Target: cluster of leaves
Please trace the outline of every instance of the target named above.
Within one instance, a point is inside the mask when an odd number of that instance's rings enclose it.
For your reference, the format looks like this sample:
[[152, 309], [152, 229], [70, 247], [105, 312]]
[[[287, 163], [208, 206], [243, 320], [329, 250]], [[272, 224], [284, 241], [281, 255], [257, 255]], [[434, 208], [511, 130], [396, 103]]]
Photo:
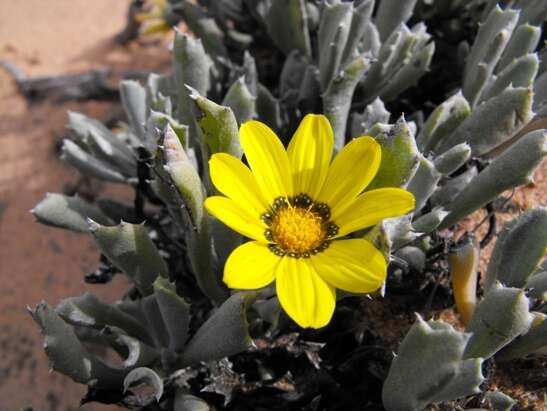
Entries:
[[[546, 132], [538, 127], [547, 109], [547, 65], [536, 53], [547, 13], [545, 1], [513, 2], [502, 9], [493, 2], [426, 2], [386, 0], [374, 1], [228, 0], [194, 2], [177, 0], [162, 3], [165, 23], [184, 21], [196, 37], [176, 32], [173, 48], [173, 71], [169, 74], [151, 74], [144, 86], [132, 80], [120, 83], [120, 96], [128, 121], [114, 133], [96, 120], [72, 112], [68, 119], [73, 138], [64, 140], [61, 158], [89, 177], [133, 187], [136, 201], [130, 206], [103, 197], [92, 202], [60, 194], [49, 194], [32, 210], [39, 222], [92, 235], [104, 257], [97, 273], [89, 278], [106, 281], [119, 270], [131, 280], [133, 287], [118, 304], [108, 305], [89, 294], [65, 300], [53, 309], [43, 303], [31, 312], [45, 335], [47, 353], [55, 369], [90, 387], [87, 400], [180, 411], [230, 406], [234, 409], [367, 409], [418, 410], [432, 402], [445, 401], [480, 392], [482, 362], [497, 353], [504, 359], [526, 356], [547, 345], [544, 298], [547, 287], [545, 272], [538, 268], [546, 246], [547, 215], [544, 209], [530, 210], [503, 231], [490, 262], [484, 299], [474, 307], [478, 250], [474, 242], [459, 243], [449, 252], [456, 302], [466, 302], [470, 319], [465, 334], [440, 321], [416, 320], [393, 361], [380, 336], [362, 330], [358, 298], [345, 298], [331, 326], [316, 332], [288, 334], [294, 327], [281, 313], [273, 290], [230, 295], [219, 279], [227, 255], [243, 240], [203, 212], [203, 199], [213, 192], [206, 162], [213, 153], [225, 152], [241, 159], [238, 131], [240, 123], [257, 117], [287, 138], [306, 112], [324, 112], [333, 126], [338, 149], [350, 138], [368, 133], [381, 144], [383, 162], [370, 188], [405, 187], [414, 194], [418, 206], [410, 216], [389, 219], [361, 235], [373, 242], [392, 263], [385, 293], [417, 294], [410, 290], [422, 288], [426, 267], [442, 267], [454, 224], [483, 206], [492, 214], [495, 200], [505, 191], [527, 183], [547, 152]], [[461, 73], [431, 64], [438, 38], [467, 59]], [[482, 21], [472, 45], [440, 26], [433, 37], [420, 19], [454, 22], [462, 27]], [[431, 76], [447, 78], [448, 89], [432, 90], [425, 96], [412, 87], [432, 68]], [[115, 367], [88, 348], [97, 345], [114, 352], [123, 360]], [[153, 395], [138, 395], [129, 388], [142, 381], [154, 387]], [[403, 105], [411, 111], [408, 122], [398, 111]], [[428, 281], [438, 285], [442, 280], [441, 269]]]

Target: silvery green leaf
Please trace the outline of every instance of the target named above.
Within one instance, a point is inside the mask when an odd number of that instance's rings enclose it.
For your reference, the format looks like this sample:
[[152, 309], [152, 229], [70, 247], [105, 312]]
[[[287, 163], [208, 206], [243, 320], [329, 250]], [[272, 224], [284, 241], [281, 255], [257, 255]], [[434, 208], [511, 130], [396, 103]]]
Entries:
[[537, 268], [544, 256], [547, 248], [547, 208], [535, 208], [526, 211], [515, 219], [504, 225], [495, 246], [486, 275], [486, 287], [492, 286], [496, 280], [507, 286], [514, 287], [524, 287], [528, 279]]
[[441, 141], [451, 135], [471, 112], [469, 104], [460, 91], [441, 104], [433, 111], [420, 131], [416, 140], [418, 146], [424, 153], [434, 149]]
[[409, 267], [412, 271], [420, 273], [424, 269], [426, 260], [426, 256], [424, 252], [420, 248], [413, 246], [404, 246], [395, 252], [395, 255], [403, 260], [407, 263]]
[[294, 97], [301, 88], [306, 71], [309, 64], [308, 58], [298, 50], [293, 50], [287, 57], [283, 65], [280, 76], [279, 85], [281, 98], [287, 101], [288, 104], [296, 104]]
[[412, 222], [412, 227], [415, 232], [422, 233], [430, 233], [439, 226], [442, 221], [448, 213], [444, 208], [440, 207], [436, 207], [428, 213], [421, 216], [416, 219]]
[[455, 330], [449, 325], [440, 321], [424, 321], [417, 315], [417, 320], [405, 337], [392, 363], [382, 391], [382, 398], [383, 404], [387, 411], [418, 411], [423, 409], [432, 402], [450, 400], [480, 392], [479, 386], [484, 379], [481, 372], [482, 358], [463, 359], [463, 353], [470, 336]]
[[114, 168], [115, 166], [109, 164], [92, 156], [72, 141], [64, 138], [61, 150], [61, 159], [74, 167], [84, 175], [102, 180], [118, 183], [128, 183], [129, 180], [119, 171]]
[[123, 388], [125, 392], [132, 386], [143, 384], [143, 383], [153, 388], [154, 391], [153, 396], [158, 403], [163, 395], [164, 386], [161, 378], [156, 372], [149, 368], [145, 367], [140, 367], [135, 369], [128, 373], [123, 382]]
[[155, 293], [146, 296], [141, 299], [142, 312], [146, 321], [146, 327], [150, 334], [154, 342], [155, 347], [169, 347], [170, 337], [166, 324], [166, 320], [163, 316], [159, 306], [156, 294]]
[[530, 297], [540, 299], [547, 302], [547, 271], [542, 271], [532, 275], [527, 281], [524, 287], [527, 290]]
[[171, 76], [152, 73], [147, 78], [145, 90], [146, 90], [146, 106], [148, 111], [152, 110], [163, 112], [170, 116], [172, 115], [172, 98], [174, 98], [173, 91], [174, 87], [173, 86], [174, 80]]
[[359, 47], [361, 42], [371, 23], [370, 19], [374, 6], [374, 0], [365, 0], [354, 5], [352, 15], [351, 23], [341, 62], [344, 65], [349, 63], [358, 56], [362, 54], [362, 52]]
[[464, 188], [449, 206], [450, 213], [443, 222], [440, 228], [447, 228], [469, 214], [482, 207], [497, 197], [504, 191], [530, 182], [534, 171], [547, 153], [547, 136], [544, 130], [536, 130], [524, 136], [502, 154], [497, 157]]
[[[227, 53], [224, 43], [224, 35], [213, 18], [209, 17], [201, 7], [191, 2], [185, 1], [180, 3], [179, 11], [188, 27], [202, 42], [209, 55], [216, 56], [225, 56]], [[196, 88], [196, 86], [190, 83], [186, 83]]]
[[377, 123], [383, 123], [387, 124], [389, 122], [390, 114], [386, 109], [384, 104], [378, 96], [377, 98], [367, 105], [362, 113], [353, 113], [351, 120], [351, 136], [355, 137], [367, 134], [370, 129]]
[[138, 224], [131, 224], [123, 222], [116, 226], [103, 226], [89, 219], [89, 229], [101, 251], [113, 264], [127, 275], [136, 284], [140, 291], [146, 295], [152, 292], [152, 284], [158, 275], [167, 276], [168, 269], [167, 265], [159, 253], [155, 245], [150, 238], [144, 225]]
[[541, 36], [541, 29], [536, 26], [532, 26], [526, 23], [527, 24], [522, 24], [516, 27], [496, 68], [497, 73], [501, 71], [515, 59], [535, 51]]
[[542, 0], [529, 0], [521, 3], [517, 6], [521, 8], [521, 13], [519, 23], [527, 23], [535, 25], [540, 25], [544, 23], [547, 18], [547, 3]]
[[406, 22], [412, 15], [417, 0], [410, 0], [402, 2], [395, 0], [383, 0], [379, 2], [378, 10], [375, 17], [374, 22], [380, 34], [381, 39], [383, 40], [387, 39], [392, 32], [401, 24]]
[[154, 293], [160, 312], [169, 334], [169, 348], [174, 351], [179, 352], [184, 348], [188, 333], [190, 309], [189, 304], [181, 297], [176, 292], [175, 284], [170, 282], [167, 278], [158, 277], [154, 283]]
[[165, 163], [164, 168], [177, 188], [190, 212], [194, 224], [199, 227], [204, 214], [203, 206], [204, 196], [203, 189], [200, 177], [194, 165], [188, 157], [178, 137], [172, 128], [168, 125], [164, 132], [164, 136], [161, 150], [164, 155]]
[[461, 174], [448, 180], [445, 184], [436, 190], [431, 197], [431, 203], [435, 206], [448, 206], [471, 181], [477, 176], [478, 172], [476, 167], [471, 167]]
[[281, 116], [281, 111], [279, 102], [270, 92], [266, 87], [261, 84], [258, 84], [257, 88], [256, 109], [257, 117], [261, 119], [264, 123], [269, 125], [274, 131], [279, 131], [282, 123]]
[[192, 90], [190, 97], [201, 114], [198, 118], [198, 124], [202, 132], [202, 136], [211, 154], [219, 152], [224, 152], [239, 158], [242, 156], [242, 150], [239, 141], [239, 132], [236, 118], [233, 111], [229, 107], [221, 106], [206, 98], [198, 94], [196, 90]]
[[125, 140], [119, 135], [115, 134], [98, 121], [80, 113], [68, 112], [68, 126], [75, 136], [77, 142], [83, 143], [83, 146], [106, 161], [111, 160], [119, 162], [121, 167], [125, 170], [129, 169], [129, 175], [134, 174], [136, 166], [135, 155], [131, 147], [131, 143]]
[[112, 368], [104, 364], [91, 355], [82, 345], [75, 334], [71, 326], [67, 324], [45, 303], [41, 303], [34, 310], [28, 309], [32, 317], [41, 329], [44, 339], [44, 348], [54, 370], [66, 375], [76, 382], [84, 384], [94, 381], [97, 388], [118, 388], [125, 375], [125, 371]]
[[257, 97], [258, 89], [258, 76], [255, 59], [251, 55], [247, 50], [244, 52], [243, 59], [242, 74], [244, 78], [247, 87], [252, 96]]
[[531, 88], [508, 88], [496, 96], [485, 102], [473, 110], [472, 114], [465, 119], [451, 136], [444, 139], [435, 151], [442, 152], [447, 150], [457, 144], [466, 142], [471, 146], [474, 157], [486, 154], [507, 141], [531, 120], [533, 116], [532, 108], [533, 94]]
[[516, 288], [506, 288], [497, 282], [489, 289], [484, 298], [477, 306], [466, 331], [471, 333], [471, 337], [465, 349], [464, 357], [467, 359], [480, 357], [489, 358], [517, 337], [525, 333], [531, 325], [532, 317], [528, 311], [529, 301], [523, 290]]
[[[194, 115], [191, 109], [191, 101], [189, 97], [190, 91], [186, 86], [190, 86], [202, 95], [206, 95], [211, 85], [211, 71], [213, 64], [212, 60], [206, 52], [200, 39], [196, 39], [180, 32], [176, 32], [174, 41], [172, 54], [175, 84], [177, 89], [177, 119], [183, 124], [189, 126], [191, 138], [197, 139], [196, 127]], [[197, 143], [192, 140], [192, 145]]]
[[373, 56], [376, 57], [378, 54], [382, 45], [378, 31], [375, 25], [371, 22], [366, 22], [364, 25], [364, 31], [361, 42], [358, 49], [361, 54], [369, 53]]
[[90, 218], [102, 224], [108, 225], [114, 222], [109, 218], [96, 206], [88, 202], [77, 196], [70, 197], [62, 194], [52, 193], [46, 193], [45, 197], [31, 210], [32, 214], [36, 217], [37, 221], [43, 224], [66, 229], [78, 232], [88, 233], [88, 225], [86, 219]]
[[122, 80], [119, 85], [121, 101], [130, 125], [131, 131], [142, 140], [144, 140], [145, 125], [147, 113], [146, 96], [145, 88], [136, 81], [132, 80]]
[[534, 108], [539, 108], [545, 105], [547, 101], [547, 70], [537, 77], [534, 83]]
[[424, 47], [413, 52], [409, 60], [405, 63], [401, 69], [396, 72], [378, 92], [381, 98], [385, 101], [391, 101], [398, 97], [405, 90], [417, 84], [418, 80], [428, 71], [435, 49], [435, 43], [429, 43]]
[[437, 185], [442, 176], [442, 174], [435, 168], [434, 163], [421, 155], [420, 156], [418, 168], [410, 180], [407, 186], [407, 190], [414, 194], [416, 202], [415, 210], [420, 210], [438, 187]]
[[544, 314], [536, 313], [532, 314], [537, 314], [529, 330], [523, 335], [512, 342], [499, 353], [499, 358], [501, 361], [505, 361], [517, 358], [523, 358], [534, 353], [539, 350], [544, 350], [547, 345], [547, 322]]
[[268, 32], [276, 45], [287, 55], [293, 50], [299, 50], [304, 54], [311, 56], [311, 48], [310, 39], [307, 22], [307, 14], [306, 1], [302, 0], [278, 0], [272, 2], [265, 19]]
[[[419, 235], [413, 231], [409, 214], [404, 216], [384, 219], [381, 224], [383, 229], [379, 232], [383, 232], [388, 240], [388, 244], [390, 244], [393, 249], [398, 249], [414, 240]], [[383, 241], [379, 242], [383, 244]]]
[[367, 188], [369, 190], [385, 187], [405, 187], [417, 169], [419, 161], [419, 153], [413, 136], [403, 116], [402, 117], [397, 120], [396, 124], [387, 126], [382, 129], [378, 128], [375, 129], [382, 132], [376, 133], [374, 127], [370, 132], [381, 146], [382, 154], [382, 159], [379, 170], [373, 180]]
[[[463, 86], [463, 94], [473, 107], [477, 101], [484, 87], [486, 79], [489, 78], [492, 72], [507, 44], [519, 17], [519, 12], [510, 8], [503, 10], [497, 5], [489, 14], [486, 20], [480, 26], [472, 48], [466, 62]], [[482, 74], [477, 71], [481, 69], [485, 71]]]
[[86, 293], [77, 297], [72, 297], [62, 300], [55, 309], [56, 313], [62, 317], [67, 322], [74, 325], [95, 328], [100, 330], [107, 326], [116, 327], [123, 330], [128, 334], [147, 342], [151, 342], [148, 332], [144, 326], [137, 320], [124, 312], [116, 306], [104, 303], [91, 293]]
[[536, 54], [528, 54], [514, 60], [502, 71], [498, 75], [486, 89], [480, 99], [487, 100], [499, 94], [504, 90], [512, 86], [515, 87], [529, 87], [533, 85], [538, 69], [539, 62]]
[[151, 111], [146, 123], [146, 135], [144, 145], [150, 153], [156, 153], [158, 142], [160, 141], [163, 130], [169, 125], [178, 137], [183, 147], [188, 147], [189, 143], [189, 130], [187, 126], [180, 124], [177, 120], [166, 114], [161, 112]]
[[[392, 238], [390, 236], [393, 231], [391, 226], [394, 224], [389, 221], [391, 219], [386, 219], [376, 225], [366, 232], [363, 238], [373, 244], [384, 256], [387, 261], [390, 257], [393, 246]], [[405, 244], [410, 241], [403, 240]]]
[[149, 365], [157, 361], [160, 356], [160, 352], [154, 348], [136, 338], [127, 335], [123, 330], [108, 326], [103, 329], [101, 333], [111, 346], [116, 348], [123, 347], [123, 353], [119, 354], [124, 357], [123, 366], [126, 370]]
[[512, 398], [505, 394], [500, 391], [489, 391], [484, 394], [485, 398], [488, 402], [494, 411], [510, 411], [516, 403]]
[[326, 90], [333, 78], [337, 77], [344, 49], [347, 41], [352, 19], [353, 11], [353, 4], [351, 3], [334, 0], [335, 1], [325, 3], [322, 10], [320, 23], [318, 31], [319, 59], [320, 82], [322, 90]]
[[186, 348], [182, 354], [181, 363], [182, 366], [195, 364], [201, 361], [209, 361], [218, 360], [223, 357], [233, 355], [245, 350], [252, 344], [252, 340], [248, 332], [248, 325], [246, 315], [246, 311], [248, 306], [255, 298], [254, 294], [236, 293], [223, 303], [218, 309], [199, 329], [189, 342]]
[[466, 143], [462, 143], [457, 145], [456, 145], [445, 152], [434, 158], [434, 164], [436, 169], [440, 172], [445, 175], [449, 175], [456, 171], [468, 161], [471, 156], [471, 150], [470, 146]]
[[256, 116], [256, 97], [252, 95], [245, 82], [245, 78], [241, 77], [235, 81], [229, 89], [222, 103], [223, 106], [230, 107], [235, 116], [239, 125], [249, 120], [250, 120]]
[[363, 57], [359, 57], [343, 69], [343, 71], [330, 82], [326, 90], [322, 96], [323, 104], [323, 111], [329, 120], [333, 128], [335, 140], [335, 147], [340, 150], [345, 142], [345, 135], [352, 98], [357, 84], [369, 67], [369, 61]]

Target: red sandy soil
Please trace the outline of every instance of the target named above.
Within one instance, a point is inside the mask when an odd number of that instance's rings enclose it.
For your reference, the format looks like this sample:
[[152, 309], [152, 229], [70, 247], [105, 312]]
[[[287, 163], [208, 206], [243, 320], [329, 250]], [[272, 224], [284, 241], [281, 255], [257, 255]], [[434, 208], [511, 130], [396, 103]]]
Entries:
[[[36, 224], [29, 210], [48, 192], [62, 192], [67, 185], [74, 185], [79, 177], [77, 173], [59, 161], [54, 146], [66, 131], [67, 110], [78, 111], [99, 118], [106, 116], [112, 104], [95, 102], [60, 104], [47, 102], [28, 105], [18, 92], [12, 78], [0, 68], [0, 334], [0, 411], [17, 410], [30, 405], [37, 411], [77, 410], [85, 388], [58, 374], [50, 372], [39, 331], [26, 311], [26, 305], [32, 306], [43, 300], [54, 306], [63, 298], [90, 291], [107, 301], [114, 301], [122, 295], [127, 285], [121, 276], [115, 279], [115, 286], [85, 285], [82, 275], [95, 269], [98, 261], [98, 251], [89, 237]], [[125, 48], [114, 44], [112, 38], [124, 25], [129, 0], [59, 0], [48, 2], [37, 0], [0, 1], [0, 59], [14, 63], [29, 75], [53, 75], [79, 72], [102, 67], [112, 67], [117, 70], [130, 69], [155, 69], [168, 66], [169, 54], [167, 47], [133, 44]], [[114, 410], [114, 406], [87, 404], [83, 410]]]

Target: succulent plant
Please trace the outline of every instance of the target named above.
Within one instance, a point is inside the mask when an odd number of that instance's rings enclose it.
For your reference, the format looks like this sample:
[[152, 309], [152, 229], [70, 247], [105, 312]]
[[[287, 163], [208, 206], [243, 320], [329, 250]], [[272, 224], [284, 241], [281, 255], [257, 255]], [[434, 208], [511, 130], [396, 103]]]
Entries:
[[[380, 147], [382, 162], [368, 189], [403, 188], [414, 195], [417, 205], [411, 214], [387, 219], [353, 235], [371, 242], [388, 261], [421, 273], [428, 261], [441, 255], [451, 234], [440, 233], [484, 206], [492, 214], [495, 200], [505, 191], [527, 183], [547, 153], [547, 134], [538, 120], [545, 116], [547, 67], [536, 52], [547, 10], [541, 3], [516, 1], [503, 8], [490, 1], [481, 13], [457, 0], [425, 8], [427, 2], [382, 0], [332, 1], [186, 1], [157, 2], [162, 9], [151, 16], [159, 29], [183, 20], [193, 35], [175, 31], [171, 74], [151, 74], [145, 84], [123, 80], [119, 90], [127, 121], [116, 132], [81, 114], [69, 113], [70, 138], [63, 141], [62, 158], [86, 176], [132, 187], [136, 195], [132, 207], [102, 197], [92, 203], [76, 196], [49, 194], [32, 210], [38, 222], [91, 235], [104, 256], [103, 264], [112, 272], [122, 271], [134, 286], [116, 305], [105, 304], [90, 294], [67, 299], [53, 309], [44, 303], [31, 312], [43, 331], [53, 368], [90, 387], [97, 399], [105, 391], [116, 392], [117, 401], [127, 406], [146, 406], [157, 400], [161, 409], [207, 409], [207, 405], [186, 382], [199, 365], [241, 352], [251, 345], [247, 312], [256, 323], [270, 323], [269, 334], [280, 331], [279, 301], [270, 287], [251, 293], [230, 293], [222, 281], [222, 271], [231, 252], [244, 241], [242, 235], [230, 231], [205, 211], [204, 199], [216, 193], [209, 161], [214, 154], [243, 158], [238, 128], [250, 119], [258, 119], [288, 138], [306, 113], [324, 113], [333, 127], [336, 152], [357, 136], [370, 135]], [[545, 209], [529, 210], [502, 230], [489, 265], [484, 298], [477, 303], [475, 294], [479, 243], [460, 241], [447, 252], [457, 306], [468, 325], [464, 333], [441, 321], [418, 319], [406, 335], [387, 375], [382, 395], [386, 410], [420, 410], [432, 402], [450, 400], [480, 392], [482, 362], [495, 355], [504, 360], [526, 356], [547, 345], [544, 315], [530, 308], [532, 301], [544, 299], [547, 286], [545, 267], [538, 269], [547, 241]], [[482, 23], [467, 54], [461, 85], [447, 93], [433, 110], [423, 107], [406, 117], [393, 109], [430, 69], [436, 45], [424, 22], [408, 25], [416, 20], [415, 11], [436, 16], [462, 9]], [[91, 344], [112, 348], [124, 360], [120, 367], [109, 366], [86, 347]], [[125, 391], [139, 381], [153, 386], [154, 396], [141, 399]], [[381, 294], [391, 293], [389, 278]]]

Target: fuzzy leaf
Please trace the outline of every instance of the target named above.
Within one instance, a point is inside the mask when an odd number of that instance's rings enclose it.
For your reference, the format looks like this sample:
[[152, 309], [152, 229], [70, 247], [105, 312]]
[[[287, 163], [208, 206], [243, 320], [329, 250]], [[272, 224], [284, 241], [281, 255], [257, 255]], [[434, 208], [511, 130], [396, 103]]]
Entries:
[[538, 58], [536, 54], [528, 54], [514, 60], [502, 71], [498, 75], [484, 92], [482, 99], [487, 100], [499, 94], [504, 90], [512, 86], [515, 87], [529, 87], [533, 85], [538, 70], [539, 64]]
[[116, 226], [103, 226], [89, 219], [89, 229], [101, 251], [113, 264], [121, 270], [139, 287], [140, 291], [146, 295], [152, 292], [152, 284], [158, 275], [167, 276], [167, 265], [159, 253], [155, 245], [149, 237], [144, 225], [138, 224], [131, 224], [123, 222]]
[[451, 135], [471, 112], [470, 106], [467, 101], [463, 96], [460, 91], [437, 107], [428, 118], [417, 137], [416, 141], [418, 146], [424, 153], [434, 149], [441, 141]]
[[268, 32], [276, 45], [287, 55], [293, 50], [299, 50], [304, 54], [311, 56], [311, 47], [307, 21], [306, 2], [303, 0], [278, 0], [272, 2], [265, 19]]
[[366, 106], [362, 114], [356, 113], [352, 114], [351, 129], [351, 136], [356, 137], [366, 135], [373, 126], [378, 123], [382, 123], [386, 124], [389, 122], [390, 114], [386, 109], [384, 104], [380, 98], [376, 98], [374, 101]]
[[336, 77], [331, 81], [322, 97], [323, 101], [323, 110], [332, 125], [335, 137], [335, 147], [340, 150], [344, 144], [349, 112], [354, 91], [357, 84], [369, 67], [368, 61], [363, 57], [359, 57], [351, 63]]
[[419, 166], [414, 175], [407, 186], [408, 191], [414, 194], [416, 202], [415, 210], [420, 210], [426, 203], [436, 189], [437, 188], [437, 184], [442, 176], [435, 167], [432, 161], [420, 155]]
[[516, 59], [530, 53], [534, 52], [539, 42], [541, 35], [541, 28], [527, 24], [522, 24], [517, 26], [512, 35], [498, 64], [496, 71], [499, 72], [502, 70]]
[[438, 156], [434, 160], [434, 165], [436, 169], [440, 172], [445, 175], [449, 175], [456, 171], [468, 161], [471, 156], [471, 150], [470, 146], [466, 143], [462, 143], [455, 146]]
[[452, 400], [475, 393], [481, 392], [479, 386], [484, 379], [481, 373], [482, 358], [463, 359], [463, 353], [470, 336], [456, 331], [448, 324], [438, 321], [424, 321], [417, 315], [417, 322], [413, 325], [401, 344], [398, 355], [394, 359], [391, 365], [388, 376], [384, 383], [382, 394], [383, 404], [387, 411], [416, 411], [424, 409], [430, 402]]
[[123, 330], [128, 334], [148, 342], [150, 342], [150, 338], [146, 329], [138, 320], [122, 311], [118, 307], [104, 303], [91, 293], [86, 293], [78, 297], [72, 297], [62, 300], [55, 309], [56, 313], [60, 315], [65, 321], [75, 325], [95, 328], [99, 330], [107, 326], [112, 326]]
[[55, 193], [47, 193], [45, 197], [31, 210], [32, 214], [36, 217], [37, 221], [43, 224], [79, 232], [88, 232], [87, 217], [102, 224], [108, 225], [113, 223], [98, 207], [84, 200], [77, 196], [71, 197]]
[[44, 346], [46, 353], [52, 364], [52, 368], [79, 383], [86, 384], [94, 380], [97, 388], [118, 388], [125, 375], [125, 371], [111, 368], [94, 358], [81, 344], [71, 327], [67, 324], [45, 303], [41, 303], [33, 310], [29, 309], [30, 314], [41, 329], [44, 339]]
[[201, 115], [198, 119], [198, 123], [205, 141], [211, 155], [220, 152], [225, 152], [239, 158], [242, 156], [242, 150], [239, 141], [239, 132], [236, 118], [233, 111], [229, 107], [221, 106], [202, 96], [192, 89], [190, 96]]
[[471, 167], [461, 174], [448, 180], [445, 184], [437, 189], [430, 198], [431, 200], [431, 204], [435, 206], [444, 206], [448, 207], [451, 202], [456, 198], [463, 189], [467, 187], [472, 180], [477, 176], [478, 172], [476, 167]]
[[428, 213], [423, 215], [416, 219], [412, 223], [412, 227], [414, 231], [421, 233], [430, 233], [439, 226], [442, 221], [448, 213], [443, 207], [437, 207]]
[[539, 350], [543, 350], [547, 345], [547, 322], [545, 319], [545, 315], [540, 315], [538, 322], [534, 321], [529, 331], [512, 342], [504, 349], [500, 352], [499, 357], [501, 361], [505, 361], [517, 358], [523, 358]]
[[256, 116], [256, 97], [252, 95], [245, 82], [244, 78], [242, 77], [235, 81], [229, 89], [221, 105], [231, 108], [239, 125], [246, 121], [250, 120]]
[[403, 117], [401, 117], [395, 125], [387, 126], [376, 134], [373, 129], [372, 134], [381, 146], [382, 154], [382, 159], [380, 167], [375, 177], [367, 189], [368, 190], [385, 187], [405, 187], [417, 169], [419, 160], [418, 155], [418, 150], [412, 133]]
[[154, 283], [154, 294], [159, 307], [160, 312], [169, 334], [169, 348], [174, 351], [181, 351], [184, 347], [188, 333], [190, 309], [189, 305], [176, 292], [175, 285], [164, 278], [158, 277]]
[[407, 21], [412, 15], [417, 0], [410, 0], [403, 2], [396, 0], [382, 0], [379, 4], [374, 22], [380, 34], [382, 40], [387, 39], [392, 32], [399, 26]]
[[466, 331], [472, 333], [471, 337], [466, 347], [464, 355], [466, 359], [479, 357], [489, 358], [520, 335], [526, 332], [531, 325], [532, 317], [528, 310], [529, 302], [523, 290], [516, 288], [505, 288], [500, 283], [496, 283], [489, 290], [482, 301], [478, 304]]
[[211, 361], [220, 359], [223, 357], [233, 355], [247, 349], [252, 342], [248, 332], [248, 325], [246, 315], [247, 306], [254, 300], [255, 296], [251, 294], [238, 293], [233, 295], [220, 306], [218, 310], [203, 324], [190, 341], [183, 353], [181, 360], [182, 366], [195, 364], [201, 361]]
[[140, 367], [131, 371], [125, 378], [123, 382], [124, 392], [126, 392], [131, 386], [143, 384], [143, 383], [152, 387], [154, 391], [154, 397], [158, 403], [163, 394], [164, 387], [163, 382], [156, 372], [149, 368], [144, 367]]
[[542, 271], [532, 275], [527, 281], [524, 288], [527, 290], [529, 296], [533, 298], [542, 299], [543, 301], [547, 301], [547, 271]]
[[504, 225], [495, 246], [486, 275], [486, 288], [494, 284], [496, 280], [509, 287], [523, 287], [536, 269], [543, 258], [547, 249], [547, 208], [537, 208], [528, 210], [512, 221]]
[[442, 223], [441, 229], [449, 226], [493, 200], [504, 191], [530, 182], [534, 171], [547, 153], [547, 136], [544, 130], [536, 130], [524, 136], [502, 154], [493, 160], [491, 164], [478, 174], [461, 192], [449, 206], [450, 213]]
[[128, 119], [131, 130], [135, 135], [139, 137], [142, 142], [145, 138], [144, 131], [145, 133], [144, 127], [146, 120], [147, 113], [146, 100], [146, 93], [145, 88], [140, 85], [137, 81], [131, 80], [122, 80], [119, 86], [122, 104]]

